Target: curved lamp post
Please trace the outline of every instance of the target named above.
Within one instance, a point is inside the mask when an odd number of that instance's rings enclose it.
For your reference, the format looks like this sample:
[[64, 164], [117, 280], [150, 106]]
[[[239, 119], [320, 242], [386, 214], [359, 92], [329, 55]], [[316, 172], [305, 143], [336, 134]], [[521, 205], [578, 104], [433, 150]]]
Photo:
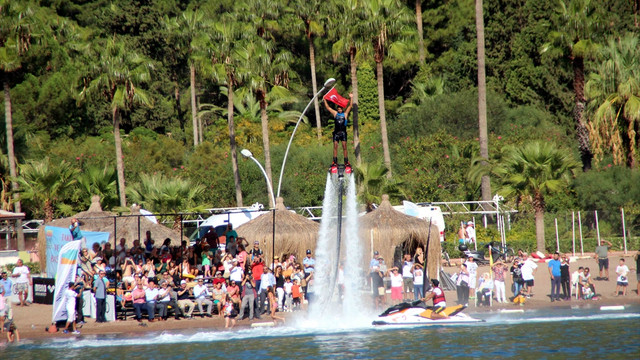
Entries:
[[295, 126], [284, 155], [283, 161], [280, 173], [279, 178], [277, 193], [277, 197], [280, 197], [280, 193], [283, 175], [285, 167], [288, 154], [291, 144], [301, 120], [313, 101], [324, 91], [334, 85], [336, 81], [334, 78], [329, 78], [324, 84], [323, 86], [314, 96], [309, 102], [301, 114]]
[[251, 151], [247, 149], [242, 149], [241, 152], [242, 156], [252, 159], [259, 167], [263, 174], [265, 178], [269, 192], [270, 197], [272, 201], [273, 207], [275, 208], [276, 203], [273, 191], [273, 189], [270, 182], [265, 170], [258, 160], [254, 158], [254, 157]]

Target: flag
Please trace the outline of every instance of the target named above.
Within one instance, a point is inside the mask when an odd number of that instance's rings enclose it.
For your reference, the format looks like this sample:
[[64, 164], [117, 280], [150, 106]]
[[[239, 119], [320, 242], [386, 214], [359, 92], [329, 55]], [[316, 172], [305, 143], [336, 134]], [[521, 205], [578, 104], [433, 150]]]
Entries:
[[65, 306], [64, 291], [68, 286], [68, 282], [74, 282], [78, 263], [78, 256], [82, 241], [81, 240], [77, 240], [66, 243], [60, 251], [58, 258], [58, 268], [56, 274], [52, 321], [54, 322], [67, 319], [67, 315]]
[[349, 103], [349, 100], [339, 95], [336, 89], [332, 88], [328, 93], [324, 95], [323, 99], [330, 101], [334, 103], [343, 108], [346, 108]]

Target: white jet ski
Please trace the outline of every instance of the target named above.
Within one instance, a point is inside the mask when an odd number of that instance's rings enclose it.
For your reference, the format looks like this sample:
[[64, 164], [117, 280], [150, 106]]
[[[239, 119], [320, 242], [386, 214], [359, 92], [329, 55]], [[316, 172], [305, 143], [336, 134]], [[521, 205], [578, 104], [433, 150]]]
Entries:
[[389, 308], [381, 314], [373, 321], [372, 325], [413, 325], [434, 326], [458, 324], [479, 323], [485, 321], [473, 318], [461, 312], [467, 307], [463, 305], [451, 306], [447, 307], [439, 314], [449, 316], [445, 319], [431, 319], [432, 307], [428, 306], [422, 301], [416, 301], [409, 303], [400, 303]]

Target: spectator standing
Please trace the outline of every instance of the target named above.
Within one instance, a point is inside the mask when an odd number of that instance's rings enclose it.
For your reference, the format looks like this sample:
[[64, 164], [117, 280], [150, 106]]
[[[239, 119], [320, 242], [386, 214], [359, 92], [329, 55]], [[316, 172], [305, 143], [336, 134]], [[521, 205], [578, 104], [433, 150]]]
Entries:
[[463, 244], [465, 243], [467, 238], [468, 238], [468, 234], [467, 233], [463, 222], [460, 222], [460, 226], [458, 232], [458, 238], [459, 244]]
[[522, 273], [522, 277], [524, 281], [526, 297], [532, 297], [532, 290], [534, 286], [534, 273], [538, 266], [528, 255], [527, 253], [523, 253], [524, 261], [521, 268]]
[[72, 237], [74, 241], [76, 240], [80, 240], [84, 237], [80, 228], [80, 224], [77, 218], [72, 218], [70, 227], [69, 228]]
[[250, 261], [253, 263], [255, 259], [260, 258], [262, 259], [263, 255], [263, 251], [259, 248], [259, 241], [254, 241], [253, 248], [251, 249], [250, 250], [248, 254], [249, 254]]
[[237, 237], [238, 237], [237, 233], [233, 228], [233, 224], [229, 223], [226, 230], [225, 234], [226, 240], [226, 252], [230, 253], [233, 257], [235, 257], [237, 252]]
[[412, 272], [413, 268], [413, 262], [410, 254], [405, 254], [403, 263], [402, 267], [403, 289], [404, 294], [402, 299], [409, 300], [411, 299], [410, 293], [411, 294], [413, 290], [413, 276]]
[[412, 273], [413, 273], [414, 299], [416, 301], [424, 297], [424, 274], [422, 266], [419, 264], [414, 264]]
[[275, 287], [276, 282], [275, 277], [271, 271], [268, 267], [264, 267], [259, 289], [259, 300], [258, 313], [261, 315], [269, 312], [270, 307], [265, 308], [264, 306], [266, 301], [268, 303], [268, 307], [272, 305], [270, 299], [268, 295], [268, 287]]
[[384, 277], [383, 273], [380, 271], [379, 267], [374, 267], [372, 272], [370, 273], [371, 279], [372, 289], [374, 301], [376, 309], [382, 309], [385, 303], [385, 297], [386, 291], [384, 285], [383, 277]]
[[465, 243], [471, 244], [476, 242], [476, 230], [475, 230], [473, 221], [467, 221], [467, 226], [465, 230], [467, 234], [467, 236], [465, 239]]
[[465, 264], [469, 275], [469, 279], [468, 283], [470, 298], [474, 298], [477, 280], [477, 272], [478, 266], [475, 262], [473, 257], [469, 256]]
[[240, 308], [240, 312], [239, 317], [241, 321], [244, 318], [245, 310], [249, 306], [249, 319], [253, 319], [260, 318], [257, 311], [254, 312], [255, 298], [256, 298], [255, 283], [251, 274], [247, 274], [244, 278], [241, 284], [242, 292], [242, 300]]
[[280, 265], [275, 268], [274, 280], [275, 278], [275, 290], [277, 301], [278, 311], [283, 311], [284, 292], [285, 277], [282, 274], [282, 266]]
[[553, 255], [553, 259], [548, 262], [548, 268], [550, 276], [551, 282], [551, 302], [558, 301], [560, 300], [561, 275], [561, 263], [559, 259], [559, 253], [555, 252]]
[[565, 253], [561, 258], [561, 264], [560, 268], [561, 274], [561, 283], [563, 294], [564, 300], [571, 300], [571, 281], [569, 261]]
[[519, 258], [515, 258], [513, 264], [510, 269], [511, 278], [513, 286], [513, 295], [517, 297], [520, 293], [520, 289], [523, 287], [524, 281], [522, 278], [522, 274], [521, 267], [522, 265]]
[[285, 296], [284, 307], [285, 311], [291, 312], [292, 311], [293, 299], [293, 282], [292, 282], [290, 277], [286, 277], [285, 280], [284, 288]]
[[225, 321], [225, 328], [231, 328], [235, 327], [237, 314], [234, 307], [234, 303], [231, 299], [231, 297], [227, 295], [226, 300], [224, 304], [223, 310]]
[[29, 268], [25, 265], [21, 259], [18, 259], [16, 266], [13, 270], [12, 274], [12, 278], [14, 278], [15, 284], [15, 292], [18, 293], [20, 302], [17, 306], [28, 306], [27, 301], [28, 296], [29, 292], [29, 288], [32, 283], [31, 275]]
[[637, 295], [640, 296], [640, 249], [639, 249], [634, 256], [634, 258], [636, 262], [636, 267], [637, 285]]
[[269, 308], [270, 316], [274, 322], [275, 324], [279, 320], [283, 322], [284, 324], [285, 320], [283, 317], [276, 316], [275, 314], [278, 307], [276, 297], [275, 295], [273, 286], [269, 286], [267, 290], [268, 298], [270, 306]]
[[624, 293], [621, 295], [626, 296], [628, 284], [628, 274], [630, 270], [625, 263], [625, 259], [621, 258], [618, 265], [616, 269], [616, 274], [618, 275], [617, 280], [615, 297], [619, 295], [620, 289]]
[[109, 281], [106, 277], [106, 273], [105, 270], [100, 270], [98, 274], [98, 278], [94, 282], [94, 291], [96, 302], [96, 322], [101, 323], [106, 322], [106, 302], [107, 290], [109, 285]]
[[499, 303], [507, 303], [506, 297], [505, 282], [505, 277], [506, 269], [503, 263], [500, 260], [495, 263], [493, 267], [494, 279], [494, 283], [496, 291], [496, 301]]
[[310, 249], [306, 249], [306, 256], [303, 260], [303, 262], [305, 277], [309, 277], [309, 275], [313, 273], [315, 269], [315, 260], [312, 256], [312, 253]]
[[7, 297], [11, 296], [12, 292], [12, 280], [8, 278], [8, 275], [6, 271], [2, 271], [0, 275], [0, 286], [4, 288], [4, 296]]
[[457, 290], [458, 304], [468, 306], [469, 292], [469, 274], [467, 268], [467, 264], [462, 263], [460, 268], [460, 272], [458, 273], [457, 282], [456, 280]]
[[[594, 257], [598, 259], [599, 272], [599, 276], [596, 280], [604, 280], [609, 281], [609, 266], [608, 251], [609, 247], [612, 247], [612, 243], [605, 239], [601, 239], [600, 245], [596, 246]], [[606, 275], [603, 277], [603, 273]], [[607, 245], [602, 244], [606, 243]]]
[[390, 277], [391, 283], [391, 299], [394, 304], [402, 302], [403, 296], [403, 276], [399, 272], [398, 268], [394, 267], [386, 274]]

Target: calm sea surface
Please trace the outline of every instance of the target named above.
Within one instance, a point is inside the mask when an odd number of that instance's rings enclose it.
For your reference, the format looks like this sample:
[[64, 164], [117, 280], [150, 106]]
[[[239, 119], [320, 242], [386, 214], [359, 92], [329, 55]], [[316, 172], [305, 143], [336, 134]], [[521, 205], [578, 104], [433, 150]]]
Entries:
[[119, 336], [84, 336], [51, 340], [25, 341], [18, 345], [0, 347], [0, 359], [222, 359], [387, 359], [464, 358], [573, 359], [640, 359], [640, 306], [619, 311], [602, 311], [598, 308], [573, 310], [568, 309], [527, 311], [523, 314], [483, 314], [474, 316], [487, 320], [480, 324], [449, 327], [375, 327], [366, 325], [351, 327], [336, 321], [335, 328], [297, 327], [290, 325], [273, 328], [259, 328], [230, 331], [191, 330], [176, 332], [152, 333], [137, 337]]

